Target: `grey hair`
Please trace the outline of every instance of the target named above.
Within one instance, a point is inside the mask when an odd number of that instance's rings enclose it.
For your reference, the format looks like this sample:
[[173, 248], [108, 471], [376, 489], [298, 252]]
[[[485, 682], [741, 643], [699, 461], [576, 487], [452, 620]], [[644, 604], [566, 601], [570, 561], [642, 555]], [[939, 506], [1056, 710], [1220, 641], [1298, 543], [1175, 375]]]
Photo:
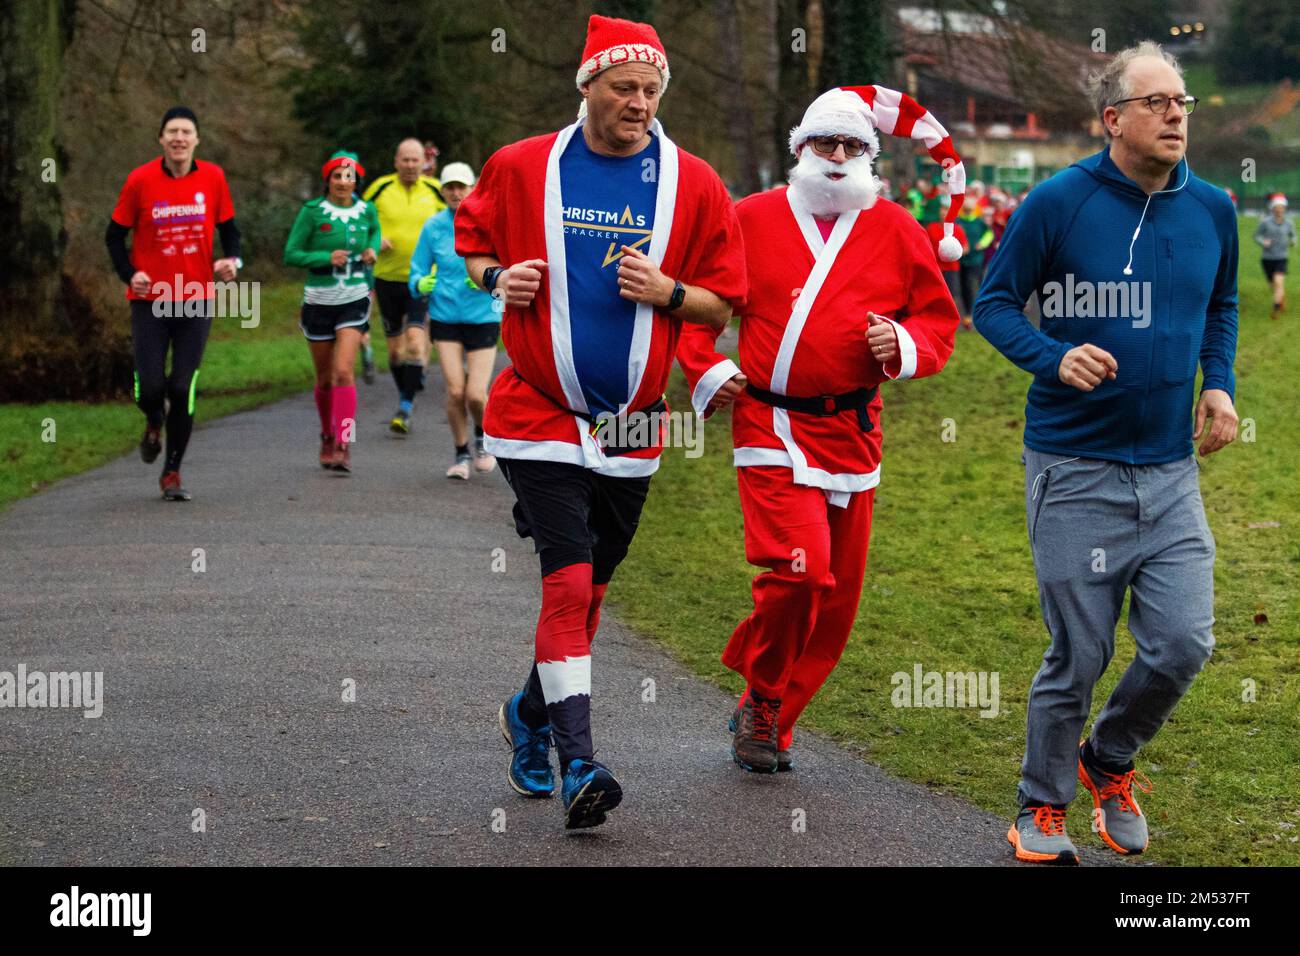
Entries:
[[1134, 60], [1143, 57], [1158, 57], [1175, 70], [1181, 79], [1183, 71], [1176, 58], [1155, 41], [1146, 40], [1116, 53], [1106, 66], [1089, 77], [1088, 87], [1090, 96], [1098, 118], [1102, 123], [1106, 140], [1111, 141], [1110, 131], [1105, 127], [1104, 114], [1106, 109], [1117, 102], [1133, 95], [1127, 79], [1127, 70]]

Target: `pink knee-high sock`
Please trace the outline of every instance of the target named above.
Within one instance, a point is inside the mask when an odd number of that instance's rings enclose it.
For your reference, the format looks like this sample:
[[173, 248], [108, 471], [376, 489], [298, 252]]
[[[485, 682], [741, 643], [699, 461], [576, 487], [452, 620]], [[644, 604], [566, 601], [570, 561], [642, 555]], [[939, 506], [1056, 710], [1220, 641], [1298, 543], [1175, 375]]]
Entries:
[[318, 385], [313, 392], [320, 422], [321, 431], [322, 435], [333, 435], [332, 406], [332, 389], [328, 387], [322, 387]]
[[346, 386], [335, 386], [332, 390], [332, 418], [333, 434], [337, 442], [355, 443], [357, 398], [355, 384]]

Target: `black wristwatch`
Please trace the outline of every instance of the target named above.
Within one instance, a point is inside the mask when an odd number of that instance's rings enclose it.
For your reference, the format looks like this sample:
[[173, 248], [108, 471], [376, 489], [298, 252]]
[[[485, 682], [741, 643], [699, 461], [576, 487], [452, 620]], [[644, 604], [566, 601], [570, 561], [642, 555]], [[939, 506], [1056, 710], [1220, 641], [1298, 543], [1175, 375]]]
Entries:
[[489, 293], [493, 292], [500, 274], [505, 271], [505, 267], [499, 265], [488, 267], [483, 274], [483, 288]]
[[686, 294], [685, 287], [679, 279], [675, 284], [673, 291], [667, 304], [663, 307], [665, 311], [672, 311], [680, 307], [684, 302]]

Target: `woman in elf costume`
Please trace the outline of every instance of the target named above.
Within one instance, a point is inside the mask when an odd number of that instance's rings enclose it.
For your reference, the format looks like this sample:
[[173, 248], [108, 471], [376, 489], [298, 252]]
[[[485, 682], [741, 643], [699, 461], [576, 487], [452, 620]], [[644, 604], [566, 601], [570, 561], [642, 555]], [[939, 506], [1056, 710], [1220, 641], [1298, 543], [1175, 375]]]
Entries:
[[357, 180], [365, 174], [354, 153], [338, 150], [322, 167], [326, 195], [305, 202], [293, 225], [286, 243], [284, 261], [289, 266], [308, 269], [300, 325], [309, 345], [316, 374], [315, 398], [321, 422], [320, 466], [342, 472], [350, 472], [350, 445], [354, 442], [357, 402], [353, 373], [357, 352], [367, 325], [373, 267], [381, 241], [379, 222], [373, 206], [356, 196]]

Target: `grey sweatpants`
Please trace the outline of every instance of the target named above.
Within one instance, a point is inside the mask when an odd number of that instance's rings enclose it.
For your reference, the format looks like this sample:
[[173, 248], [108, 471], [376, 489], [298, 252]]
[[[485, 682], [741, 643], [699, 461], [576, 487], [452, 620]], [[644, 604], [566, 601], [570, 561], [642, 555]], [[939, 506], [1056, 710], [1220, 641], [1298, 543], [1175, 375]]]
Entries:
[[1206, 521], [1194, 457], [1159, 465], [1136, 465], [1024, 450], [1027, 522], [1043, 617], [1052, 641], [1029, 691], [1027, 740], [1018, 793], [1020, 802], [1067, 804], [1076, 794], [1078, 744], [1091, 707], [1093, 688], [1113, 656], [1115, 631], [1126, 591], [1132, 591], [1128, 623], [1136, 643], [1136, 655], [1094, 723], [1091, 739], [1097, 761], [1107, 766], [1125, 767], [1165, 722], [1212, 652], [1214, 541]]

